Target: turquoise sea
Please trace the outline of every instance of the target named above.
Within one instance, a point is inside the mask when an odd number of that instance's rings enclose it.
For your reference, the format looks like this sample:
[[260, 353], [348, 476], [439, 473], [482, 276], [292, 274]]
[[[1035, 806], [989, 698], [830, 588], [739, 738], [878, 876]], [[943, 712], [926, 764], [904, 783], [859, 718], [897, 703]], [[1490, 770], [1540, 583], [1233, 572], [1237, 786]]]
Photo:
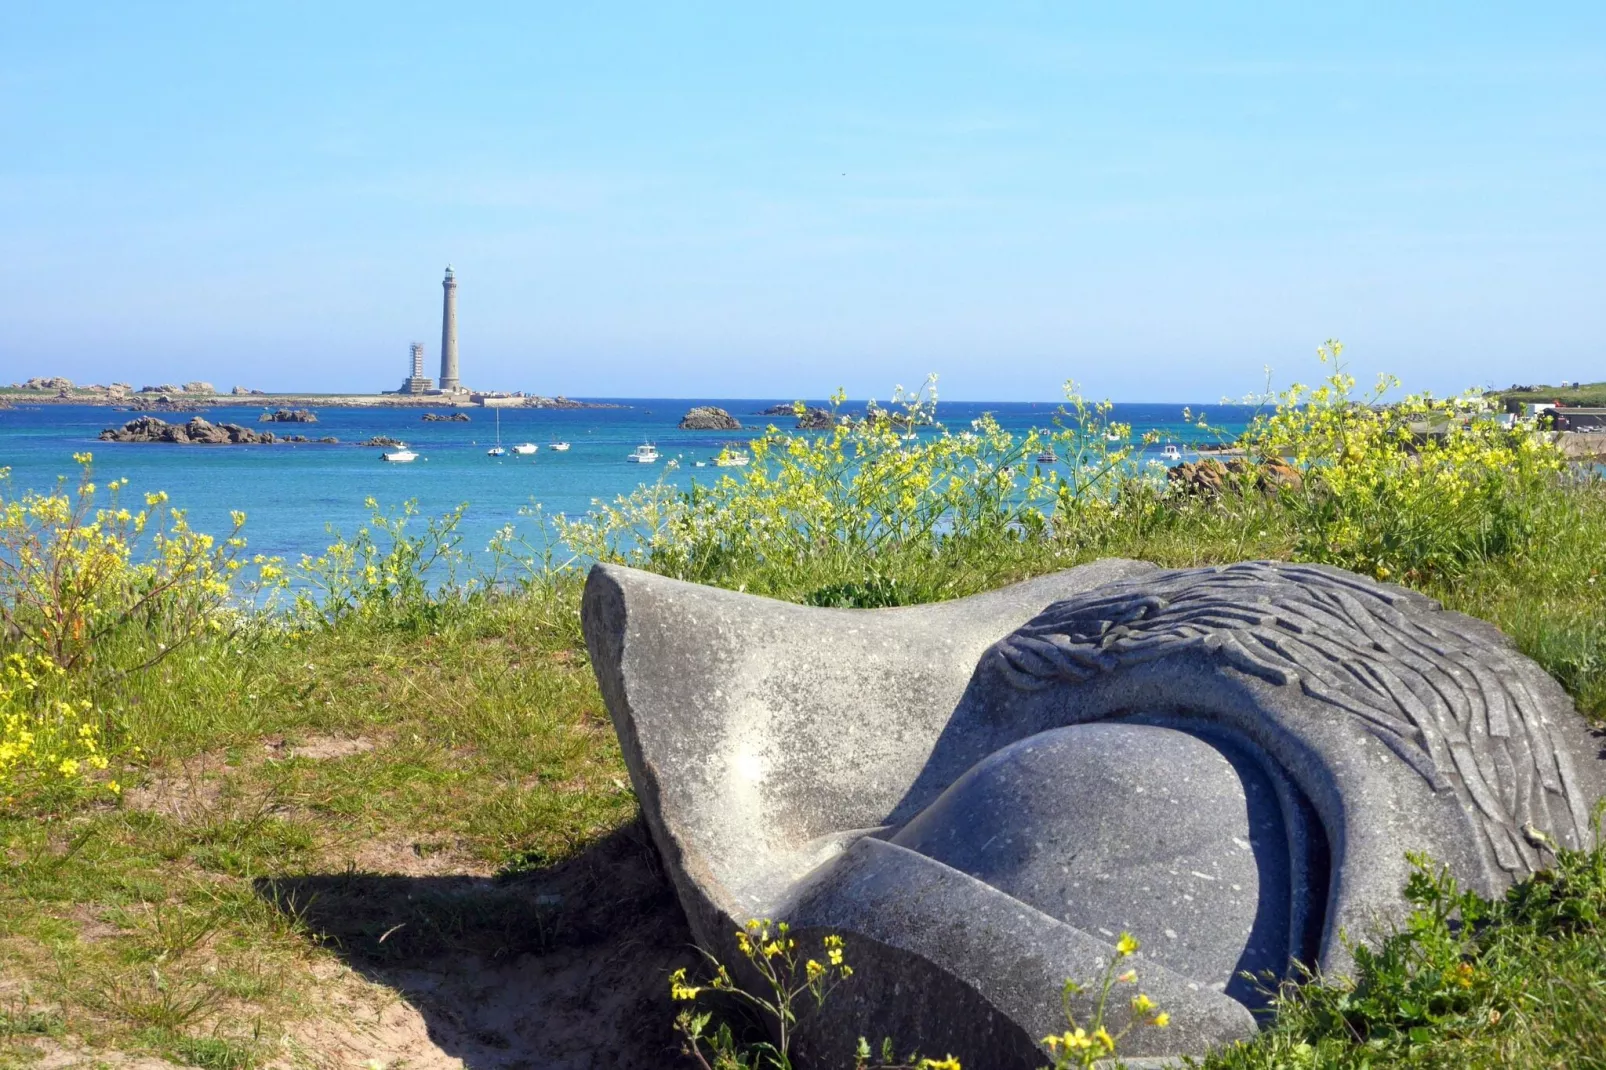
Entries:
[[[315, 424], [258, 425], [261, 406], [217, 406], [204, 411], [207, 420], [341, 439], [341, 445], [191, 446], [99, 442], [97, 434], [138, 415], [95, 406], [45, 405], [0, 409], [0, 467], [11, 468], [11, 491], [52, 488], [60, 476], [76, 477], [73, 453], [92, 451], [97, 483], [127, 477], [130, 495], [164, 489], [200, 531], [227, 532], [230, 510], [245, 510], [250, 550], [295, 559], [328, 546], [331, 528], [351, 533], [368, 517], [363, 502], [369, 496], [390, 507], [415, 498], [423, 515], [437, 515], [466, 502], [464, 549], [480, 550], [494, 531], [511, 522], [533, 535], [533, 522], [519, 517], [520, 508], [539, 502], [547, 513], [583, 514], [596, 499], [608, 500], [658, 478], [681, 486], [714, 479], [722, 470], [694, 467], [693, 461], [710, 459], [726, 442], [740, 442], [770, 421], [787, 428], [792, 420], [754, 415], [779, 399], [590, 399], [616, 402], [618, 409], [502, 409], [499, 428], [504, 446], [529, 441], [541, 447], [534, 456], [486, 457], [496, 433], [493, 410], [469, 408], [469, 423], [425, 423], [419, 409], [312, 407], [320, 420]], [[1058, 404], [943, 402], [937, 412], [941, 424], [959, 430], [986, 411], [1012, 431], [1051, 425]], [[1158, 460], [1165, 441], [1184, 447], [1207, 437], [1183, 421], [1183, 404], [1116, 404], [1113, 419], [1161, 432], [1163, 442], [1149, 451]], [[722, 406], [753, 432], [680, 432], [675, 425], [688, 408], [701, 403]], [[383, 464], [379, 450], [352, 445], [377, 434], [403, 439], [421, 455], [413, 464]], [[1194, 405], [1191, 410], [1232, 435], [1242, 430], [1254, 411], [1244, 406]], [[639, 443], [655, 442], [665, 460], [680, 457], [679, 467], [633, 465], [625, 457]], [[567, 452], [553, 452], [547, 444], [560, 440], [573, 444]], [[190, 414], [166, 414], [164, 419], [187, 420]]]

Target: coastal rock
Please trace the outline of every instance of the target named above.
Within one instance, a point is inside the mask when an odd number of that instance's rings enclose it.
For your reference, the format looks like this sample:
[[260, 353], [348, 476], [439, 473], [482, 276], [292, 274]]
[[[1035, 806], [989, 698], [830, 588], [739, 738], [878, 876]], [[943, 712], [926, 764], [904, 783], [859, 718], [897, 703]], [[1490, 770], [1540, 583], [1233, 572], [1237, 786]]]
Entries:
[[834, 418], [832, 413], [827, 409], [816, 407], [810, 407], [797, 419], [796, 428], [800, 430], [827, 430], [834, 426]]
[[279, 440], [272, 432], [258, 432], [240, 425], [228, 423], [214, 424], [200, 417], [194, 417], [186, 424], [172, 424], [154, 416], [142, 416], [126, 423], [123, 427], [103, 430], [98, 437], [103, 441], [134, 443], [205, 444], [218, 445], [243, 444], [271, 444]]
[[192, 381], [184, 384], [183, 391], [187, 393], [198, 394], [216, 394], [215, 387], [211, 383], [204, 381]]
[[235, 396], [244, 396], [261, 395], [265, 393], [264, 391], [245, 387], [246, 386], [237, 385], [231, 388], [231, 394]]
[[58, 393], [70, 391], [75, 387], [71, 380], [61, 377], [35, 377], [27, 380], [17, 388], [24, 390]]
[[158, 385], [160, 386], [145, 385], [141, 387], [139, 392], [143, 394], [174, 394], [183, 392], [182, 387], [172, 384]]
[[259, 422], [290, 423], [318, 423], [318, 416], [313, 412], [306, 409], [287, 409], [281, 408], [271, 413], [263, 413], [258, 417]]
[[467, 413], [458, 412], [451, 415], [443, 415], [432, 412], [427, 412], [420, 418], [424, 422], [470, 422], [471, 418]]
[[1303, 486], [1303, 478], [1296, 468], [1279, 458], [1269, 458], [1257, 463], [1238, 458], [1225, 464], [1214, 458], [1205, 458], [1195, 462], [1183, 462], [1168, 469], [1167, 474], [1168, 485], [1180, 493], [1208, 497], [1220, 494], [1223, 490], [1241, 488], [1248, 485], [1265, 494], [1287, 489], [1297, 491]]
[[804, 408], [802, 415], [797, 414], [796, 403], [783, 403], [770, 406], [759, 411], [756, 415], [770, 417], [777, 416], [796, 417], [795, 428], [801, 430], [821, 430], [828, 429], [834, 425], [834, 417], [831, 411], [817, 406], [809, 406]]
[[320, 438], [316, 441], [323, 444], [337, 444], [341, 441], [336, 436], [325, 436]]
[[397, 448], [401, 448], [405, 443], [389, 436], [379, 435], [358, 443], [359, 446], [366, 447]]
[[157, 417], [145, 416], [127, 422], [121, 429], [104, 429], [98, 437], [103, 441], [132, 442], [147, 442], [172, 441], [175, 425], [171, 425]]
[[700, 431], [721, 430], [741, 430], [742, 424], [725, 410], [712, 406], [698, 406], [692, 408], [683, 416], [678, 425], [679, 429]]
[[[1116, 954], [1116, 933], [1130, 930], [1143, 948], [1132, 961], [1142, 990], [1170, 1014], [1170, 1029], [1133, 1029], [1121, 1054], [1173, 1061], [1256, 1035], [1266, 991], [1241, 973], [1258, 970], [1260, 983], [1354, 969], [1346, 936], [1385, 931], [1411, 911], [1401, 894], [1417, 854], [1444, 866], [1466, 888], [1492, 898], [1546, 866], [1545, 843], [1581, 850], [1593, 840], [1590, 806], [1606, 785], [1598, 744], [1563, 689], [1491, 625], [1444, 609], [1425, 596], [1335, 568], [1262, 561], [1180, 571], [1109, 559], [971, 598], [910, 608], [851, 610], [804, 607], [605, 564], [591, 569], [581, 607], [588, 650], [648, 827], [701, 947], [723, 961], [740, 961], [732, 933], [748, 917], [787, 922], [801, 949], [840, 933], [857, 976], [799, 1027], [797, 1067], [851, 1066], [856, 1037], [889, 1034], [994, 1070], [1032, 1070], [1048, 1061], [1038, 1039], [1064, 1030], [1063, 981], [1094, 981]], [[1098, 986], [1065, 994], [1078, 1021], [1090, 1019]], [[1125, 998], [1110, 1005], [1110, 1030], [1129, 1025]]]
[[227, 427], [213, 424], [201, 417], [194, 417], [183, 428], [189, 442], [200, 444], [231, 444], [231, 436]]

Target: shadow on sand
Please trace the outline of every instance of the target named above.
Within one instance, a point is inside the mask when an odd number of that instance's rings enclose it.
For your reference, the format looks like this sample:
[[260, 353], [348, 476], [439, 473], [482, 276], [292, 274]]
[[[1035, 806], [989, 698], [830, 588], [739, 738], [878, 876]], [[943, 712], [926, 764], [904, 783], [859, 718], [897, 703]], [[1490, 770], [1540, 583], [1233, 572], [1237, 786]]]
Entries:
[[257, 880], [256, 894], [299, 921], [359, 974], [396, 991], [420, 1016], [428, 1033], [428, 1057], [401, 1050], [384, 1054], [403, 1057], [410, 1067], [446, 1067], [458, 1059], [470, 1070], [658, 1070], [680, 1064], [666, 977], [677, 966], [694, 964], [690, 933], [645, 830], [638, 820], [557, 864], [498, 877], [448, 876], [415, 877], [352, 872]]

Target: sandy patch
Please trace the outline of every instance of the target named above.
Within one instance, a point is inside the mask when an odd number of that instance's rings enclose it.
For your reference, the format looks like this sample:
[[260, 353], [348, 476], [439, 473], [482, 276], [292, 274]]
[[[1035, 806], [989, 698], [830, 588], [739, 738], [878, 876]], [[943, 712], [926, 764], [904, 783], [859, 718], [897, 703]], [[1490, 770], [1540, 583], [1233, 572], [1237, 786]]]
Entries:
[[299, 758], [314, 760], [332, 760], [372, 751], [375, 745], [372, 741], [362, 738], [347, 738], [328, 736], [312, 736], [299, 745], [290, 745], [285, 740], [271, 741], [265, 744], [265, 748], [274, 759]]
[[442, 876], [471, 876], [490, 877], [490, 872], [484, 865], [459, 853], [457, 843], [431, 839], [416, 839], [391, 837], [366, 841], [359, 846], [353, 859], [353, 866], [362, 872], [415, 877]]
[[173, 1070], [177, 1064], [152, 1056], [132, 1056], [117, 1052], [73, 1046], [70, 1042], [41, 1037], [32, 1044], [41, 1054], [37, 1061], [27, 1064], [31, 1070], [66, 1070], [78, 1067], [113, 1067], [119, 1070]]
[[222, 774], [226, 767], [220, 758], [203, 756], [182, 763], [178, 768], [155, 772], [143, 783], [123, 792], [123, 803], [131, 809], [161, 814], [183, 821], [193, 820], [201, 815], [217, 812], [223, 789]]

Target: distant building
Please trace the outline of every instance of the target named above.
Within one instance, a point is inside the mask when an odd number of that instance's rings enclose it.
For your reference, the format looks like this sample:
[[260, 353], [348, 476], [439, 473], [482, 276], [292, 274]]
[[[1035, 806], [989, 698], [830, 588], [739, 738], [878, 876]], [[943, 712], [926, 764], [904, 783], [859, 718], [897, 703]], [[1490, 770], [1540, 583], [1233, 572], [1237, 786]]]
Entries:
[[438, 385], [424, 374], [424, 347], [422, 343], [412, 343], [410, 353], [411, 360], [410, 373], [395, 394], [444, 396], [442, 401], [455, 405], [472, 405], [474, 394], [462, 386], [459, 373], [456, 321], [456, 282], [453, 268], [448, 264], [443, 281], [443, 299], [440, 378]]
[[422, 343], [411, 343], [411, 368], [409, 377], [405, 379], [399, 392], [416, 395], [431, 393], [434, 384], [424, 373], [424, 347]]
[[441, 393], [456, 393], [462, 391], [459, 373], [456, 320], [456, 282], [452, 267], [448, 264], [443, 281], [443, 307], [441, 357], [441, 371], [439, 387]]

